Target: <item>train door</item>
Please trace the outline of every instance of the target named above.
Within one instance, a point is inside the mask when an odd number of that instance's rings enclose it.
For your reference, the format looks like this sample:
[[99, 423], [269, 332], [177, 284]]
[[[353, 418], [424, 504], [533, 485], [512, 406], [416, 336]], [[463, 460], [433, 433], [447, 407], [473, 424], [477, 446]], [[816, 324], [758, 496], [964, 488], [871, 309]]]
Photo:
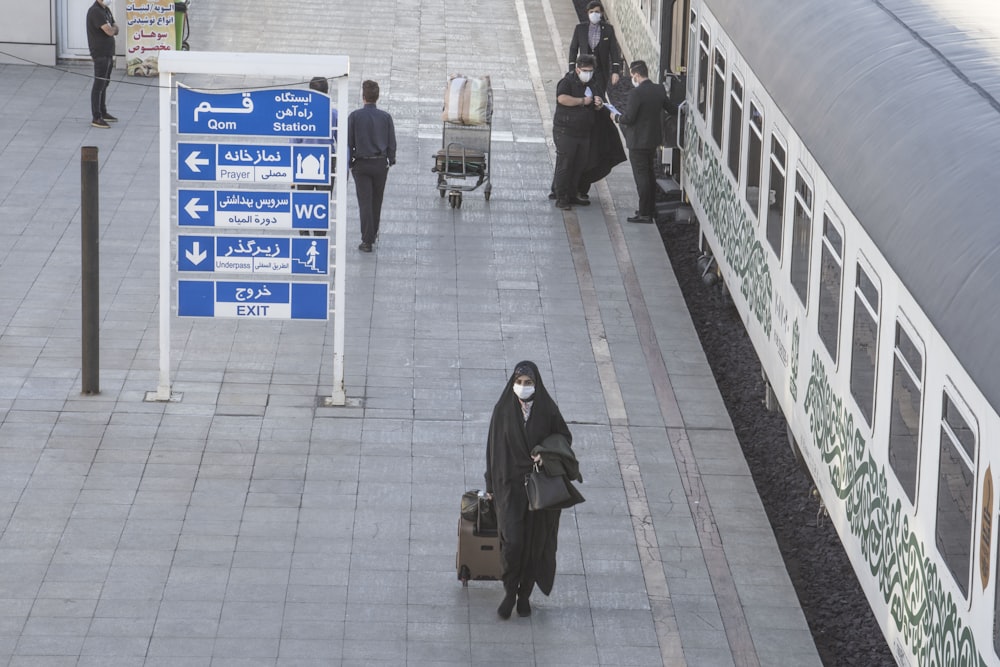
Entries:
[[[691, 16], [691, 0], [662, 0], [660, 7], [660, 55], [659, 70], [661, 74], [661, 83], [665, 86], [672, 107], [679, 109], [685, 98], [687, 56], [687, 33], [688, 21]], [[665, 172], [672, 176], [679, 182], [679, 175], [681, 160], [679, 132], [683, 130], [680, 111], [672, 114], [664, 114], [663, 136], [664, 140], [660, 160]]]

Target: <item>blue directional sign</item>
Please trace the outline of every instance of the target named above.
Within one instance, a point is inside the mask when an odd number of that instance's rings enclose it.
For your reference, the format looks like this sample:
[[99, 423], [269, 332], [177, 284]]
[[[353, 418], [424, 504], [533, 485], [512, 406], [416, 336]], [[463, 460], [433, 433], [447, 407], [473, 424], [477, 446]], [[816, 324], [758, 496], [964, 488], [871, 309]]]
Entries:
[[188, 88], [177, 87], [178, 134], [203, 134], [284, 137], [304, 137], [329, 138], [331, 134], [331, 103], [329, 97], [313, 90], [294, 89], [260, 90], [221, 94], [199, 92]]
[[216, 144], [204, 144], [178, 143], [178, 180], [214, 180], [216, 173]]
[[305, 184], [328, 184], [330, 180], [330, 146], [309, 144], [281, 145], [214, 144], [178, 142], [177, 147], [178, 164], [177, 180], [214, 181], [278, 184], [300, 183]]
[[236, 236], [206, 236], [178, 235], [178, 271], [228, 272], [261, 275], [328, 275], [329, 244], [327, 238], [312, 237]]
[[331, 214], [329, 193], [322, 191], [298, 191], [294, 192], [231, 190], [193, 190], [179, 189], [178, 194], [178, 225], [190, 227], [207, 227], [262, 230], [328, 230]]
[[324, 282], [303, 283], [242, 281], [205, 281], [179, 280], [178, 285], [178, 317], [222, 317], [248, 319], [295, 319], [326, 320], [328, 316], [328, 284]]

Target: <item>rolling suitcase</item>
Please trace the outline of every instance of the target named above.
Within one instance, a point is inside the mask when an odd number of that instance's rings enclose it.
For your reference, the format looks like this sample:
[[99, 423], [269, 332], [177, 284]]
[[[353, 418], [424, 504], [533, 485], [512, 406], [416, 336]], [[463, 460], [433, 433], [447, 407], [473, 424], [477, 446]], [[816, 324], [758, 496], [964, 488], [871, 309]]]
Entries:
[[458, 548], [456, 558], [457, 577], [466, 587], [469, 580], [499, 580], [502, 573], [499, 538], [493, 502], [475, 490], [467, 492], [462, 496], [462, 507], [458, 527]]

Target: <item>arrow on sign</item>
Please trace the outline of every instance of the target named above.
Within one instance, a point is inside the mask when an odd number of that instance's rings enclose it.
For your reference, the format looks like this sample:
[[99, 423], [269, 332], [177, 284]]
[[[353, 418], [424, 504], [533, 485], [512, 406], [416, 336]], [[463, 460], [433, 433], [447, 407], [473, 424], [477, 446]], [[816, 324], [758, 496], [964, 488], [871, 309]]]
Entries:
[[199, 212], [207, 212], [210, 208], [206, 205], [199, 205], [200, 198], [196, 197], [195, 198], [191, 198], [185, 206], [184, 209], [193, 219], [200, 219]]
[[185, 160], [185, 164], [195, 173], [200, 173], [199, 166], [207, 166], [211, 161], [207, 158], [199, 158], [200, 154], [200, 151], [192, 151]]
[[190, 262], [196, 266], [206, 259], [208, 251], [200, 250], [200, 242], [196, 241], [192, 243], [192, 250], [185, 250], [185, 255]]

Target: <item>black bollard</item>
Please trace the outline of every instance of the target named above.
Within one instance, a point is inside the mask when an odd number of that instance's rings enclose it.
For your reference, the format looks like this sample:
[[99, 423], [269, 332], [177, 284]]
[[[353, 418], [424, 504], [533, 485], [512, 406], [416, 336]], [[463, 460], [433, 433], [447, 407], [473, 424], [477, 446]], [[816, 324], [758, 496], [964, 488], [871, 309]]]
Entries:
[[81, 154], [81, 272], [82, 316], [82, 394], [89, 395], [100, 393], [99, 384], [99, 250], [98, 246], [99, 224], [99, 195], [98, 150], [97, 146], [83, 146]]

